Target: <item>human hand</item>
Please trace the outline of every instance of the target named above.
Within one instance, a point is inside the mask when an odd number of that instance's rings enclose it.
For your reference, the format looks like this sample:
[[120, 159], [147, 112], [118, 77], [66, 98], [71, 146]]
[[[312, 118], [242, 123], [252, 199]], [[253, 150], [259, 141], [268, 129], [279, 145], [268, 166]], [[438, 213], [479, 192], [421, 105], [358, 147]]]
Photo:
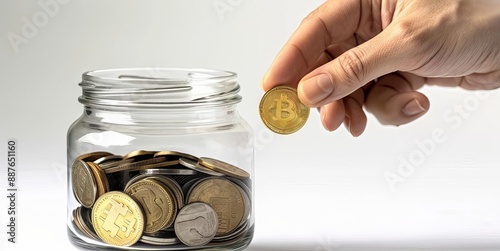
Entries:
[[486, 90], [500, 87], [500, 0], [387, 0], [329, 0], [306, 17], [278, 54], [262, 81], [262, 88], [266, 91], [275, 86], [283, 84], [297, 88], [300, 100], [309, 107], [318, 107], [323, 125], [329, 131], [335, 130], [343, 123], [353, 136], [360, 136], [366, 127], [367, 120], [363, 106], [383, 124], [400, 125], [408, 123], [425, 114], [430, 105], [426, 96], [416, 91], [425, 84]]

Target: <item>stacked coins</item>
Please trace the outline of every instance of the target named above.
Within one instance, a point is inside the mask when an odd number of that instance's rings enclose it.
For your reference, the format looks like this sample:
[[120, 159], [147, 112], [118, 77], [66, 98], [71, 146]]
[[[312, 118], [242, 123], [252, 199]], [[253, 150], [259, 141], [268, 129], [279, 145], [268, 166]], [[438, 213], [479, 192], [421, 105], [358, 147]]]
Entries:
[[72, 166], [71, 181], [74, 195], [80, 206], [73, 210], [73, 221], [75, 229], [79, 230], [83, 236], [115, 246], [130, 246], [140, 242], [144, 245], [157, 245], [177, 247], [183, 246], [196, 247], [215, 247], [236, 242], [246, 234], [250, 227], [249, 221], [251, 213], [251, 183], [249, 173], [233, 165], [216, 159], [205, 157], [197, 157], [186, 153], [174, 151], [151, 151], [137, 150], [122, 156], [106, 152], [94, 152], [78, 156]]

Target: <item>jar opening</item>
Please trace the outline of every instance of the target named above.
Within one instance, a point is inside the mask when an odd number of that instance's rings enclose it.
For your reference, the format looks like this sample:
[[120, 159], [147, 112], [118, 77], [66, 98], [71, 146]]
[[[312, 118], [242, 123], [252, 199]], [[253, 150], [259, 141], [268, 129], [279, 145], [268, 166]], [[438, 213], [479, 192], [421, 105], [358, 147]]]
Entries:
[[241, 97], [238, 93], [240, 89], [237, 79], [237, 74], [233, 72], [208, 69], [158, 68], [124, 68], [122, 69], [110, 69], [90, 71], [83, 74], [82, 81], [79, 85], [82, 89], [82, 94], [79, 98], [80, 103], [90, 107], [107, 108], [172, 108], [216, 106], [223, 106], [235, 104], [241, 101]]

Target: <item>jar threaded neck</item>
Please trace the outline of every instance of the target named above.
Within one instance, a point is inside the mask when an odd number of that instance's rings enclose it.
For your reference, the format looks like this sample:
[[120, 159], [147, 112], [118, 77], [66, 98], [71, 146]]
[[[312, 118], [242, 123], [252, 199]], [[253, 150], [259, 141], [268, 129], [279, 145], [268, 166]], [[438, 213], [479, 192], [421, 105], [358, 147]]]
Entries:
[[124, 69], [114, 69], [91, 71], [84, 73], [80, 85], [82, 89], [82, 94], [79, 98], [79, 102], [89, 107], [111, 109], [173, 109], [200, 107], [212, 107], [233, 105], [242, 101], [239, 94], [240, 87], [237, 81], [237, 73], [226, 71], [206, 69], [160, 68], [126, 68]]

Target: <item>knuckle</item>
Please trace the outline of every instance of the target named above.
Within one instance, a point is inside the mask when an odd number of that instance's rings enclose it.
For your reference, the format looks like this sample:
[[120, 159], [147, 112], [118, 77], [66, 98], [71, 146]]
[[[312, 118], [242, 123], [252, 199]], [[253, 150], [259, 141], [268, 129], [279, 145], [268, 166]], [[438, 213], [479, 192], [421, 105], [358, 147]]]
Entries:
[[361, 85], [363, 80], [366, 75], [366, 69], [365, 64], [362, 59], [361, 53], [351, 50], [345, 53], [340, 57], [338, 59], [338, 64], [340, 72], [338, 72], [338, 76], [342, 79], [341, 80], [344, 84], [357, 86]]

